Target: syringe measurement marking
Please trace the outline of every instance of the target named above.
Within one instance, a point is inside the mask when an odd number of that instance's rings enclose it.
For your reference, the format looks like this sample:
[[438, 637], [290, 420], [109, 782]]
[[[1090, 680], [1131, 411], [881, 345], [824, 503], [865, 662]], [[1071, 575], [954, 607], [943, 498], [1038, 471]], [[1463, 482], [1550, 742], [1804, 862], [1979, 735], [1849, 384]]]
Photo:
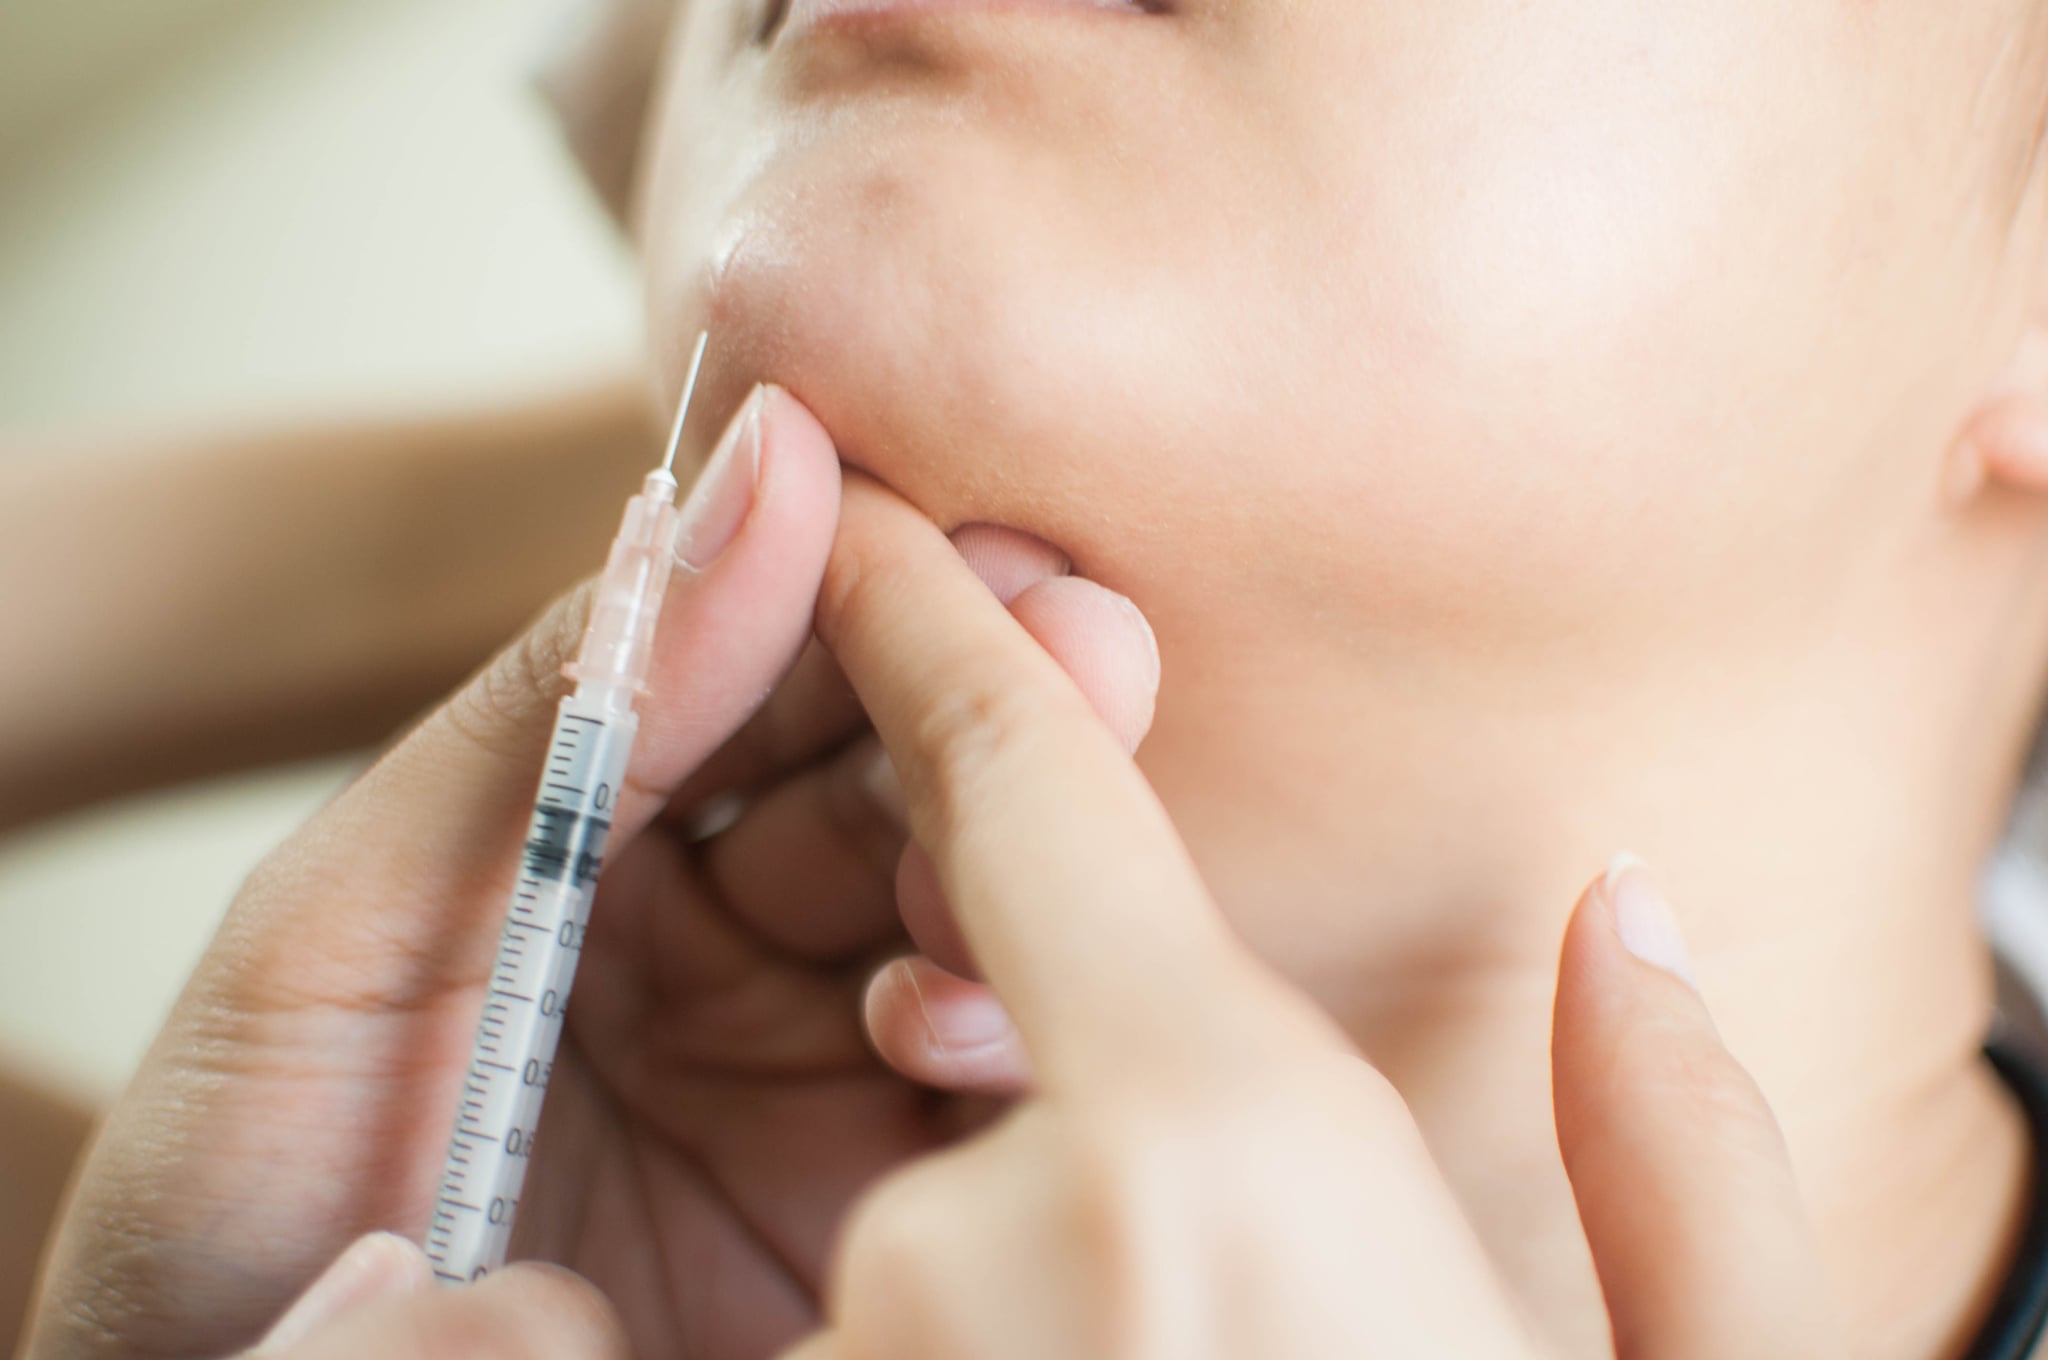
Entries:
[[563, 712], [540, 783], [482, 1006], [470, 1065], [464, 1075], [448, 1160], [427, 1241], [439, 1277], [453, 1282], [476, 1278], [502, 1261], [534, 1139], [587, 924], [591, 893], [602, 869], [612, 798], [622, 779], [634, 724]]

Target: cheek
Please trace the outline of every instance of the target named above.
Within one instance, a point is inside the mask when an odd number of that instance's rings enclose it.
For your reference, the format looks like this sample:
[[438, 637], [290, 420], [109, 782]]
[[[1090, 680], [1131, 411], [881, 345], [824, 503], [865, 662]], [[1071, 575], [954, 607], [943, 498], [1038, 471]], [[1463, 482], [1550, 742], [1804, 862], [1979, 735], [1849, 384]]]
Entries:
[[[1303, 503], [1341, 508], [1382, 567], [1369, 580], [1377, 605], [1421, 629], [1454, 617], [1494, 638], [1610, 628], [1628, 616], [1668, 615], [1678, 602], [1740, 618], [1802, 589], [1830, 590], [1855, 538], [1870, 539], [1873, 495], [1893, 496], [1883, 513], [1904, 513], [1919, 484], [1897, 475], [1939, 441], [1940, 421], [1872, 398], [1918, 385], [1934, 331], [1954, 320], [1953, 278], [1927, 277], [1930, 252], [1948, 225], [1903, 206], [1885, 117], [1861, 104], [1868, 83], [1815, 58], [1836, 36], [1777, 32], [1778, 20], [1689, 26], [1677, 18], [1640, 34], [1626, 24], [1509, 33], [1518, 61], [1471, 80], [1442, 45], [1433, 65], [1388, 58], [1398, 72], [1422, 67], [1456, 92], [1404, 90], [1393, 76], [1373, 97], [1372, 126], [1320, 127], [1319, 166], [1353, 166], [1349, 211], [1322, 220], [1329, 295], [1350, 300], [1349, 316], [1301, 300], [1323, 343], [1314, 427], [1350, 433], [1316, 460], [1324, 480]], [[1780, 49], [1806, 54], [1800, 70], [1764, 54]]]

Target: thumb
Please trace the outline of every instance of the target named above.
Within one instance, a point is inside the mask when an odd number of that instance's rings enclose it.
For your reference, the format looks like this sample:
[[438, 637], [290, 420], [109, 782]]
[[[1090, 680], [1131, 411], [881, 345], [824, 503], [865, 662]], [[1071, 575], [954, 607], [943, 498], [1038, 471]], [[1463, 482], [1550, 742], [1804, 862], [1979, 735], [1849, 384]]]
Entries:
[[1554, 1016], [1553, 1081], [1558, 1138], [1607, 1303], [1619, 1360], [1805, 1360], [1840, 1349], [1827, 1288], [1778, 1124], [1758, 1086], [1725, 1047], [1695, 986], [1681, 934], [1665, 898], [1639, 861], [1623, 856], [1581, 897], [1566, 933]]
[[272, 1327], [250, 1357], [265, 1357], [290, 1353], [291, 1348], [349, 1313], [383, 1300], [435, 1288], [431, 1264], [418, 1245], [395, 1234], [379, 1231], [358, 1239], [323, 1272]]
[[496, 1271], [477, 1284], [445, 1289], [435, 1284], [426, 1260], [417, 1245], [385, 1233], [358, 1240], [302, 1297], [245, 1360], [350, 1360], [371, 1355], [382, 1360], [440, 1360], [453, 1356], [488, 1356], [505, 1360], [626, 1360], [631, 1353], [619, 1321], [600, 1291], [575, 1275], [558, 1267], [521, 1263]]
[[[378, 963], [406, 954], [435, 973], [385, 981], [413, 997], [481, 972], [491, 940], [475, 925], [497, 912], [543, 768], [557, 701], [569, 690], [562, 667], [576, 655], [593, 600], [588, 583], [549, 610], [531, 629], [392, 749], [259, 870], [232, 925], [253, 979], [271, 978], [287, 998], [317, 995], [366, 999]], [[758, 388], [729, 426], [685, 505], [681, 557], [663, 602], [632, 762], [614, 814], [609, 849], [616, 851], [644, 826], [673, 788], [751, 714], [808, 639], [818, 586], [836, 522], [840, 470], [830, 437], [804, 407], [780, 388]]]

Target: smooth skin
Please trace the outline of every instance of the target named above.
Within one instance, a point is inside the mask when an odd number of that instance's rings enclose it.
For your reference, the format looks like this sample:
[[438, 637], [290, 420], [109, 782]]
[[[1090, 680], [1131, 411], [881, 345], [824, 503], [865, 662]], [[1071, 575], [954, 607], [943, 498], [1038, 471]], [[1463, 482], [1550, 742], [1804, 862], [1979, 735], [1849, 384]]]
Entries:
[[[531, 779], [582, 598], [568, 600], [280, 851], [253, 880], [93, 1154], [59, 1242], [29, 1356], [221, 1355], [253, 1342], [264, 1357], [500, 1355], [751, 1360], [792, 1344], [798, 1357], [1246, 1355], [1540, 1354], [1395, 1091], [1311, 1001], [1251, 954], [1222, 917], [1128, 752], [1159, 674], [1136, 611], [1030, 548], [969, 533], [958, 547], [898, 497], [858, 474], [844, 488], [824, 431], [787, 395], [769, 393], [752, 513], [714, 566], [671, 591], [617, 862], [605, 882], [522, 1214], [523, 1247], [589, 1279], [517, 1266], [473, 1291], [429, 1288], [413, 1248], [373, 1236], [281, 1322], [293, 1293], [366, 1228], [417, 1233], [427, 1214]], [[1685, 982], [1622, 946], [1606, 879], [1582, 899], [1565, 953], [1556, 1032], [1560, 1125], [1625, 1355], [1806, 1357], [1834, 1348], [1816, 1259], [1772, 1117]], [[859, 996], [881, 957], [904, 952], [891, 889], [899, 859], [912, 897], [922, 856], [987, 986], [956, 978], [915, 1039], [886, 998], [870, 1006], [881, 1065], [861, 1041]], [[992, 1125], [974, 1072], [934, 1060], [998, 999], [1015, 1032], [992, 1040], [1023, 1099]], [[815, 652], [753, 721], [757, 697], [799, 651], [815, 602], [817, 630], [854, 685], [832, 734]], [[687, 846], [673, 814], [736, 786], [766, 788], [726, 830]], [[789, 880], [788, 837], [852, 831], [837, 872]], [[853, 734], [856, 698], [894, 761], [918, 848], [906, 851], [872, 741]]]

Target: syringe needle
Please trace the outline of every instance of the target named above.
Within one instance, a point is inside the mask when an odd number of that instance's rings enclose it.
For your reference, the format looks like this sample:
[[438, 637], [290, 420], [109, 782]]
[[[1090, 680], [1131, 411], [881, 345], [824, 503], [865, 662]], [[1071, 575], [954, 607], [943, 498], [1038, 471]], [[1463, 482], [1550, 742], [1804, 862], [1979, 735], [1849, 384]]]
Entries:
[[680, 399], [661, 468], [665, 472], [671, 472], [678, 453], [680, 438], [691, 403], [708, 340], [708, 331], [703, 331], [697, 338], [682, 394]]

